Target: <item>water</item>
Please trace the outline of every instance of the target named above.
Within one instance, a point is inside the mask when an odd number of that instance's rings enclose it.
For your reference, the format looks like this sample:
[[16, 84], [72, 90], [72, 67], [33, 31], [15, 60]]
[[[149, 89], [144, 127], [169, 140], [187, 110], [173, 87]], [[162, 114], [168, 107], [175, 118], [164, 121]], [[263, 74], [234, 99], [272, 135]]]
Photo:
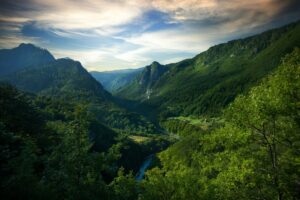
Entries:
[[138, 181], [141, 181], [144, 177], [145, 172], [152, 162], [153, 158], [154, 155], [152, 154], [153, 155], [149, 155], [142, 164], [137, 175], [135, 179]]

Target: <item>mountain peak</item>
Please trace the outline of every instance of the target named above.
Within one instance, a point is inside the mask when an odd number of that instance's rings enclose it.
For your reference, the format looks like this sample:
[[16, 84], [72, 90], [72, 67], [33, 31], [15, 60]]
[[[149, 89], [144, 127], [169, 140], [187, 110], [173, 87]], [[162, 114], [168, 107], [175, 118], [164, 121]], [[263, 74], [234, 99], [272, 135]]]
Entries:
[[39, 51], [43, 52], [42, 51], [46, 52], [50, 54], [47, 50], [39, 47], [33, 44], [29, 43], [22, 43], [17, 47], [14, 49], [29, 51]]
[[158, 63], [160, 62], [154, 61], [151, 63], [151, 66], [160, 66], [162, 64]]
[[165, 71], [165, 67], [158, 62], [156, 61], [155, 61], [151, 63], [152, 64], [148, 66], [147, 65], [146, 70], [149, 70], [151, 74], [155, 74], [160, 73], [163, 71]]
[[38, 66], [42, 64], [45, 64], [49, 62], [55, 61], [55, 59], [51, 53], [47, 50], [41, 48], [29, 43], [21, 43], [19, 46], [12, 49], [8, 49], [2, 50], [0, 52], [0, 76], [6, 75], [17, 71], [23, 69], [34, 66]]
[[167, 68], [156, 61], [155, 61], [151, 63], [151, 65], [146, 66], [141, 74], [140, 74], [138, 82], [140, 86], [141, 85], [144, 88], [146, 97], [148, 99], [150, 98], [151, 94], [152, 93], [150, 88], [157, 83], [157, 82], [160, 78], [167, 70]]
[[22, 43], [17, 47], [13, 49], [22, 51], [27, 50], [30, 51], [26, 53], [35, 52], [43, 54], [48, 54], [51, 58], [52, 56], [51, 60], [55, 60], [53, 56], [47, 49], [43, 48], [42, 48], [31, 43]]
[[26, 47], [30, 47], [33, 48], [31, 47], [37, 48], [39, 48], [34, 45], [30, 43], [22, 43], [17, 47], [22, 48]]

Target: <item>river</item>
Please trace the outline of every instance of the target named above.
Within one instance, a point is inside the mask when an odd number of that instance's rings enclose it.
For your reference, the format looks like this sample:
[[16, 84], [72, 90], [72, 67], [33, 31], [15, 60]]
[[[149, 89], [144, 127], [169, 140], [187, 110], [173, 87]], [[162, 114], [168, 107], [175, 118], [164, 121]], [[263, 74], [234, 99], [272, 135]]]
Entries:
[[147, 157], [146, 158], [142, 164], [136, 177], [134, 178], [138, 181], [141, 181], [144, 177], [145, 172], [148, 168], [152, 162], [153, 160], [154, 154], [152, 154]]

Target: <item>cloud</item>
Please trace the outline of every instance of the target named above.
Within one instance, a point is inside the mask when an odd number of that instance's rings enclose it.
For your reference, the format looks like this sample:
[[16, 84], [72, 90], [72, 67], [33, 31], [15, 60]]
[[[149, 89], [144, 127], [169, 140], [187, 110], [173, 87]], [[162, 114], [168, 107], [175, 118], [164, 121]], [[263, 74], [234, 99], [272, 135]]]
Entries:
[[[0, 16], [0, 21], [11, 21], [21, 23], [31, 21], [35, 21], [39, 26], [48, 28], [70, 30], [79, 29], [98, 29], [105, 33], [105, 28], [108, 28], [110, 34], [119, 32], [118, 26], [125, 25], [136, 21], [148, 12], [152, 10], [160, 11], [162, 16], [165, 12], [165, 19], [159, 19], [171, 22], [182, 22], [186, 23], [201, 22], [207, 22], [206, 25], [225, 24], [232, 25], [232, 27], [250, 25], [259, 25], [267, 22], [277, 16], [285, 10], [299, 4], [297, 0], [254, 0], [250, 1], [232, 0], [133, 0], [122, 1], [120, 0], [87, 0], [83, 1], [73, 0], [17, 0], [13, 1], [7, 0], [2, 0], [1, 4], [2, 6], [1, 12], [5, 16]], [[155, 19], [149, 19], [148, 23], [151, 24]]]
[[87, 50], [65, 50], [61, 51], [60, 49], [50, 49], [56, 58], [60, 58], [67, 57], [80, 61], [83, 65], [85, 67], [90, 71], [108, 71], [120, 69], [134, 68], [143, 66], [144, 65], [139, 65], [135, 66], [132, 62], [118, 58], [116, 53], [120, 50], [112, 48], [111, 48], [107, 49]]
[[14, 4], [7, 0], [4, 0], [3, 6], [7, 8], [4, 13], [8, 15], [14, 14], [7, 11], [12, 8], [12, 12], [16, 12], [21, 18], [25, 18], [34, 21], [38, 22], [41, 27], [48, 27], [62, 29], [86, 29], [115, 26], [121, 25], [129, 22], [142, 14], [147, 7], [145, 1], [140, 4], [136, 1], [118, 1], [114, 0], [110, 1], [100, 0], [99, 1], [93, 0], [82, 1], [72, 0], [42, 0], [44, 1], [36, 0], [16, 0]]
[[300, 18], [300, 0], [254, 0], [248, 1], [238, 0], [115, 0], [15, 0], [0, 0], [0, 48], [16, 46], [22, 42], [31, 42], [53, 51], [56, 57], [69, 57], [79, 60], [90, 70], [94, 69], [105, 70], [129, 67], [141, 67], [155, 60], [165, 63], [176, 61], [185, 57], [191, 57], [215, 44], [257, 33], [267, 29], [279, 26]]
[[[235, 0], [175, 0], [153, 0], [152, 5], [158, 9], [166, 12], [171, 13], [174, 20], [184, 21], [195, 20], [207, 20], [213, 18], [217, 21], [224, 22], [224, 19], [228, 19], [227, 22], [235, 21], [239, 21], [243, 20], [250, 21], [249, 15], [254, 15], [258, 14], [262, 16], [267, 20], [275, 16], [283, 10], [292, 5], [297, 4], [297, 0], [287, 0], [283, 1], [279, 0], [253, 0], [249, 1]], [[236, 19], [236, 15], [241, 16]]]
[[17, 46], [22, 43], [31, 43], [35, 44], [40, 43], [39, 39], [38, 38], [30, 37], [25, 37], [21, 35], [1, 35], [0, 38], [0, 47], [3, 48], [13, 48]]

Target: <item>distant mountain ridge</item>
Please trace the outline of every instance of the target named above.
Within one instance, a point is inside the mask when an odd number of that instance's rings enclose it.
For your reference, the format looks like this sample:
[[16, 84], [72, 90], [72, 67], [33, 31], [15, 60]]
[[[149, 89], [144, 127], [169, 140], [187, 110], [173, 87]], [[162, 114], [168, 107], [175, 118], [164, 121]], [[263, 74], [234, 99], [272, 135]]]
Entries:
[[[33, 93], [38, 95], [51, 97], [65, 101], [84, 104], [89, 107], [90, 110], [97, 119], [111, 128], [118, 129], [125, 131], [137, 133], [143, 132], [154, 133], [157, 129], [151, 122], [137, 113], [131, 112], [118, 104], [111, 95], [110, 93], [105, 90], [101, 84], [93, 78], [81, 64], [81, 63], [68, 58], [56, 59], [46, 50], [30, 44], [22, 44], [17, 47], [9, 50], [0, 51], [3, 53], [0, 61], [0, 67], [6, 73], [0, 73], [0, 82], [6, 82], [15, 86], [22, 91]], [[14, 55], [14, 57], [18, 58], [18, 61], [14, 63], [11, 56], [5, 57], [4, 55]], [[12, 63], [11, 71], [4, 70], [9, 66], [4, 63]], [[27, 55], [31, 58], [29, 59], [23, 55]], [[23, 51], [25, 47], [26, 52]]]
[[147, 88], [152, 87], [155, 83], [167, 70], [168, 69], [156, 61], [155, 61], [150, 65], [146, 66], [142, 73], [140, 74], [139, 79], [139, 84], [143, 87]]
[[[13, 72], [0, 74], [0, 81], [8, 81], [22, 90], [45, 95], [56, 96], [77, 101], [82, 100], [90, 104], [93, 111], [101, 121], [116, 129], [124, 129], [124, 124], [129, 132], [133, 129], [151, 132], [155, 132], [157, 122], [168, 117], [184, 115], [188, 116], [192, 115], [199, 116], [219, 113], [226, 106], [234, 100], [237, 95], [245, 93], [278, 66], [283, 56], [289, 53], [296, 47], [300, 47], [300, 21], [286, 26], [243, 39], [235, 40], [222, 44], [214, 46], [192, 58], [175, 63], [164, 65], [154, 62], [144, 68], [134, 70], [102, 73], [98, 78], [99, 82], [94, 78], [98, 73], [92, 77], [93, 72], [88, 73], [79, 62], [68, 59], [61, 59], [55, 60], [53, 56], [49, 56], [48, 51], [31, 45], [25, 47], [48, 59], [37, 58], [39, 64], [29, 63], [26, 57], [19, 56], [18, 64], [24, 62], [24, 66], [15, 67]], [[111, 88], [114, 92], [114, 97], [104, 89], [101, 83], [101, 77], [108, 77], [110, 87], [115, 80], [117, 87]], [[11, 50], [4, 50], [5, 54], [24, 48], [24, 44]], [[1, 63], [11, 63], [11, 57], [2, 57]], [[6, 66], [0, 65], [0, 69]], [[144, 119], [140, 114], [145, 115]]]
[[106, 71], [102, 72], [92, 71], [90, 73], [94, 78], [102, 84], [105, 89], [112, 93], [116, 92], [117, 91], [125, 85], [131, 82], [136, 76], [138, 74], [143, 70], [143, 68], [139, 68], [137, 69], [126, 69], [122, 70]]
[[166, 65], [162, 67], [156, 63], [148, 66], [132, 82], [124, 86], [121, 90], [116, 93], [116, 96], [130, 100], [143, 102], [157, 108], [158, 112], [164, 116], [189, 115], [199, 115], [218, 112], [227, 105], [232, 102], [236, 95], [245, 92], [251, 87], [255, 85], [260, 79], [269, 73], [279, 65], [281, 58], [295, 48], [300, 46], [300, 21], [292, 24], [243, 39], [235, 40], [222, 44], [214, 46], [192, 58], [184, 60], [180, 62]]
[[66, 96], [67, 93], [69, 97], [75, 98], [79, 94], [86, 97], [95, 96], [98, 98], [105, 99], [111, 95], [103, 89], [102, 85], [95, 80], [83, 67], [80, 62], [68, 58], [60, 59], [55, 59], [53, 55], [47, 50], [36, 46], [32, 44], [26, 44], [22, 43], [17, 48], [0, 50], [0, 80], [8, 82], [14, 85], [21, 90], [34, 93], [45, 94], [53, 96]]
[[129, 92], [136, 93], [140, 93], [146, 95], [143, 97], [148, 99], [150, 98], [152, 93], [152, 89], [164, 73], [168, 71], [168, 69], [166, 66], [162, 65], [156, 61], [155, 61], [150, 64], [151, 65], [146, 66], [144, 70], [137, 76], [135, 81], [134, 84], [138, 83], [137, 84], [140, 86], [136, 88], [133, 88], [137, 90], [132, 90]]
[[46, 94], [53, 96], [63, 96], [66, 94], [71, 95], [71, 94], [76, 96], [77, 94], [84, 95], [87, 97], [94, 96], [100, 97], [105, 100], [110, 94], [105, 91], [100, 83], [99, 83], [93, 78], [89, 74], [82, 66], [80, 62], [69, 59], [57, 59], [55, 61], [40, 65], [23, 69], [9, 75], [1, 79], [11, 83], [22, 90], [35, 93]]
[[48, 63], [54, 61], [55, 59], [54, 57], [48, 50], [37, 47], [31, 44], [27, 44], [21, 43], [18, 47], [11, 49], [1, 49], [0, 52], [0, 76], [3, 76], [31, 66]]

